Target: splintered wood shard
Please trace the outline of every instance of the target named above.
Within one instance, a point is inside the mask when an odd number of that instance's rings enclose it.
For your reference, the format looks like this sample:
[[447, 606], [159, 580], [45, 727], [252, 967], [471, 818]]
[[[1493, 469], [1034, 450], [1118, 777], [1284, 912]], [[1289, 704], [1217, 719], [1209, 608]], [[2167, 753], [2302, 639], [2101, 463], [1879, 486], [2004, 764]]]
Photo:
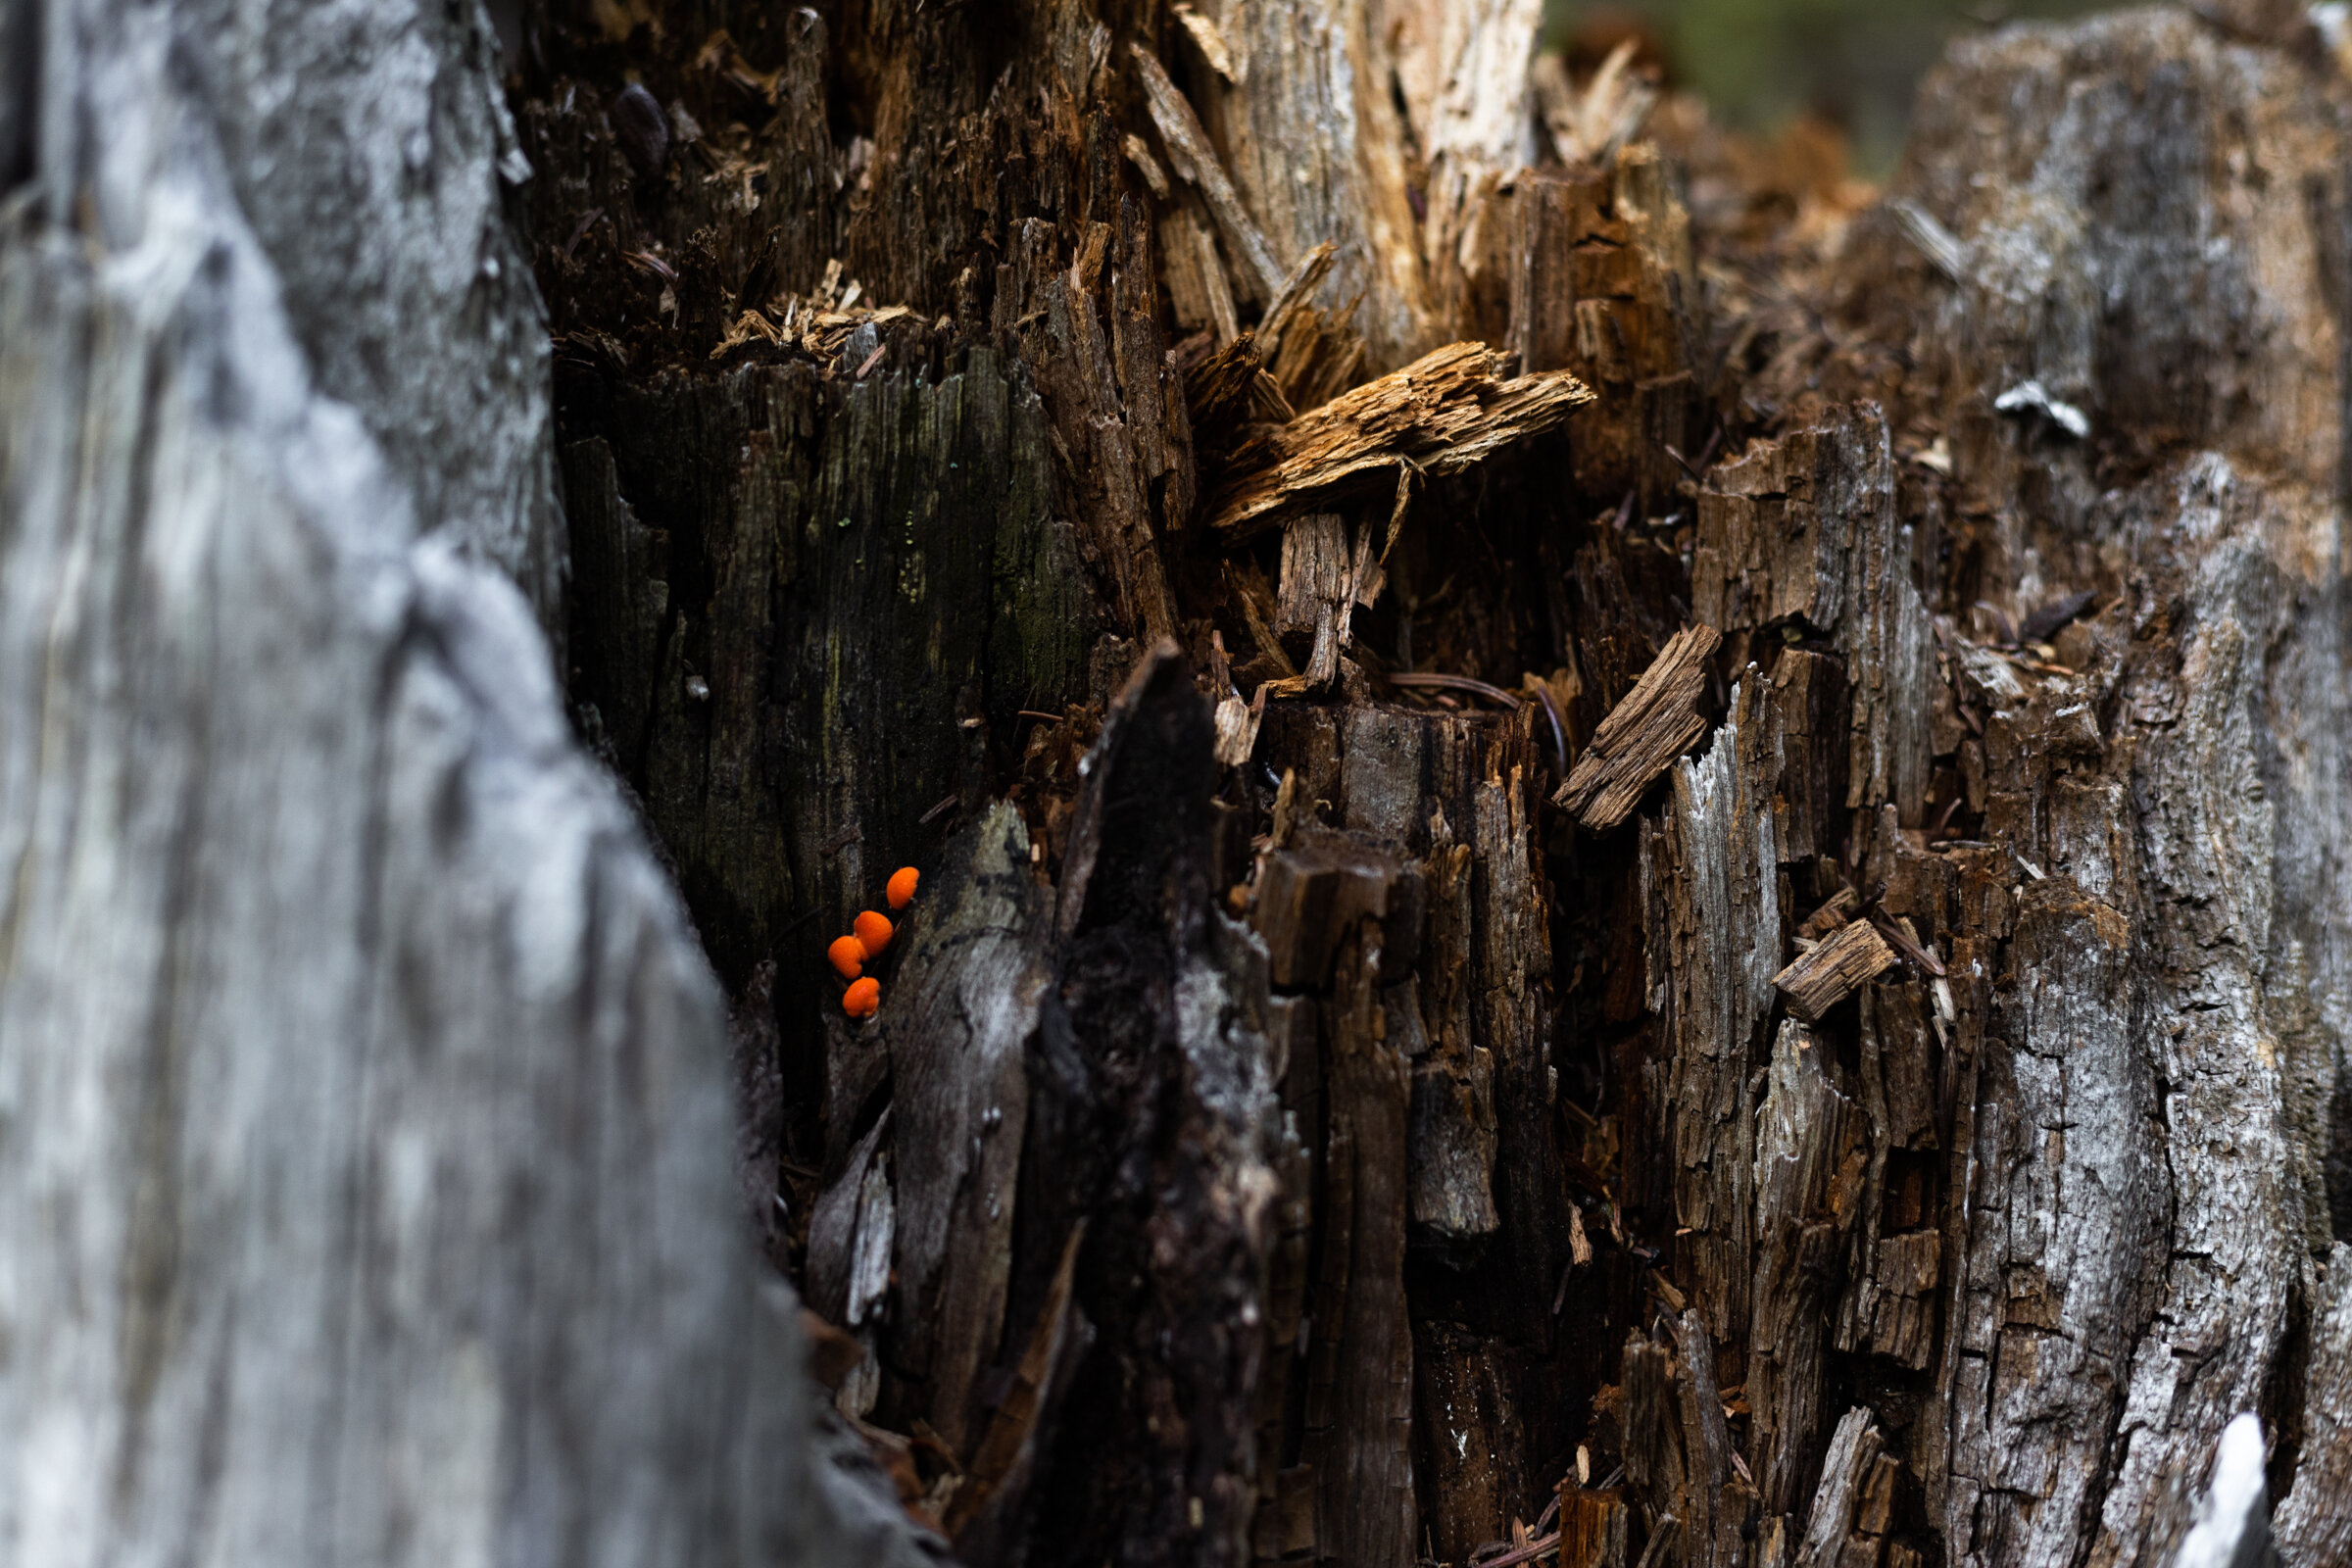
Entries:
[[1867, 920], [1855, 920], [1797, 958], [1774, 977], [1774, 984], [1786, 1001], [1789, 1011], [1807, 1023], [1818, 1022], [1832, 1007], [1896, 962], [1894, 952]]
[[1694, 705], [1705, 683], [1706, 665], [1720, 640], [1716, 630], [1696, 623], [1677, 634], [1599, 726], [1553, 801], [1573, 813], [1587, 830], [1605, 831], [1627, 819], [1648, 787], [1705, 731], [1706, 723]]
[[1248, 536], [1298, 513], [1326, 510], [1344, 499], [1393, 493], [1400, 465], [1441, 476], [1466, 470], [1513, 441], [1555, 428], [1594, 394], [1566, 370], [1503, 378], [1501, 357], [1479, 342], [1463, 342], [1441, 348], [1403, 368], [1353, 389], [1259, 436], [1236, 452], [1221, 490], [1210, 506], [1212, 527], [1232, 536]]
[[1271, 304], [1282, 293], [1286, 275], [1265, 236], [1244, 205], [1189, 100], [1179, 90], [1156, 58], [1139, 42], [1130, 49], [1145, 88], [1148, 109], [1165, 143], [1178, 175], [1198, 187], [1243, 265], [1245, 287], [1260, 302]]

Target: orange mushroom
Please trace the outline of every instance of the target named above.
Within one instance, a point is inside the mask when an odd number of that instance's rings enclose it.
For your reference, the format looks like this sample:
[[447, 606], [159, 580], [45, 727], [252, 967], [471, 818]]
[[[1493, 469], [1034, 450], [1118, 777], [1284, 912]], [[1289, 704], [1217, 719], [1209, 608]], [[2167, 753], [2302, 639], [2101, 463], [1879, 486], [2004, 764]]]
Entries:
[[859, 913], [853, 922], [856, 939], [862, 947], [866, 960], [878, 957], [887, 948], [894, 935], [893, 923], [877, 911], [867, 910]]
[[887, 900], [892, 909], [904, 909], [914, 898], [919, 878], [919, 872], [915, 867], [906, 866], [898, 870], [890, 877], [886, 887]]
[[828, 947], [827, 956], [832, 965], [845, 980], [857, 980], [869, 954], [858, 936], [846, 935], [834, 940]]
[[878, 1009], [880, 995], [879, 982], [870, 976], [854, 981], [844, 994], [842, 1004], [845, 1011], [852, 1017], [867, 1017]]

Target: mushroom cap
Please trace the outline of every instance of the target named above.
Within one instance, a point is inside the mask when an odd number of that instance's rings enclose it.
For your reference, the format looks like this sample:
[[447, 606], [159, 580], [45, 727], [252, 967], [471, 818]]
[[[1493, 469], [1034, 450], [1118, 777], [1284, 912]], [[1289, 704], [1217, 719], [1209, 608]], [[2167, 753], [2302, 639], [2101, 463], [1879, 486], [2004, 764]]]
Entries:
[[880, 983], [870, 976], [853, 981], [843, 996], [842, 1004], [846, 1013], [853, 1017], [862, 1017], [870, 1015], [878, 1009], [880, 997]]
[[894, 934], [893, 924], [887, 917], [874, 910], [865, 910], [857, 915], [853, 925], [857, 941], [862, 945], [865, 957], [869, 960], [880, 956], [890, 943]]
[[827, 949], [827, 958], [843, 979], [858, 980], [868, 953], [858, 936], [845, 935], [834, 940]]
[[897, 871], [889, 878], [886, 888], [887, 901], [893, 909], [904, 909], [914, 898], [919, 878], [919, 872], [914, 866], [904, 866]]

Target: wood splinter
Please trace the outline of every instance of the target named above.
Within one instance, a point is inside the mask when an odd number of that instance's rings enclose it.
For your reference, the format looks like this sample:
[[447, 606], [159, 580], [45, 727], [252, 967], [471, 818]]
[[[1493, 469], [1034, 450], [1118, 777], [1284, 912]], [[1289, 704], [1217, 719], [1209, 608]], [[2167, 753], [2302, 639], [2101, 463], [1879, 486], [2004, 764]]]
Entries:
[[1363, 384], [1264, 432], [1236, 450], [1224, 481], [1206, 508], [1212, 528], [1229, 539], [1245, 538], [1297, 515], [1373, 497], [1396, 485], [1400, 465], [1438, 478], [1466, 470], [1515, 441], [1555, 429], [1595, 395], [1565, 369], [1505, 377], [1503, 358], [1479, 342], [1460, 342], [1441, 348], [1398, 370]]
[[1786, 1001], [1789, 1012], [1806, 1023], [1814, 1023], [1862, 985], [1893, 965], [1897, 956], [1868, 919], [1855, 919], [1801, 956], [1774, 977], [1774, 984]]
[[1552, 801], [1573, 813], [1587, 830], [1606, 831], [1627, 819], [1650, 784], [1706, 732], [1706, 721], [1694, 705], [1706, 681], [1707, 663], [1721, 639], [1715, 629], [1700, 623], [1680, 631], [1602, 722]]

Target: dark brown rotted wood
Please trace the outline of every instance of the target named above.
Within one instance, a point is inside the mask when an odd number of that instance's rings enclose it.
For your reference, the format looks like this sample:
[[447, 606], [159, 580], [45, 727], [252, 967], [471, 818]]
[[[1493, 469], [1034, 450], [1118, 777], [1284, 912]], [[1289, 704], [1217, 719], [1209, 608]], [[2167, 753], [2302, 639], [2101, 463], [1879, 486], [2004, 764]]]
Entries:
[[1865, 1349], [1916, 1370], [1926, 1364], [1934, 1323], [1933, 1295], [1939, 1278], [1942, 1239], [1923, 1225], [1927, 1210], [1926, 1157], [1939, 1140], [1937, 1086], [1955, 1019], [1944, 1016], [1951, 993], [1941, 981], [1887, 975], [1863, 987], [1860, 1013], [1860, 1098], [1871, 1147], [1855, 1231], [1854, 1266], [1836, 1318], [1838, 1348]]
[[1635, 1561], [1629, 1548], [1629, 1512], [1620, 1489], [1590, 1491], [1574, 1485], [1572, 1476], [1562, 1484], [1559, 1523], [1559, 1562], [1562, 1568], [1634, 1568]]
[[1865, 1152], [1857, 1109], [1838, 1083], [1832, 1045], [1796, 1023], [1784, 1022], [1773, 1047], [1769, 1086], [1757, 1112], [1757, 1259], [1745, 1387], [1750, 1415], [1747, 1459], [1766, 1514], [1795, 1513], [1817, 1446], [1829, 1298], [1844, 1255], [1863, 1174]]
[[1677, 1392], [1687, 1467], [1682, 1504], [1681, 1559], [1687, 1568], [1736, 1568], [1745, 1556], [1744, 1539], [1756, 1500], [1754, 1492], [1735, 1469], [1735, 1457], [1715, 1369], [1716, 1348], [1695, 1308], [1684, 1311], [1677, 1325]]
[[1002, 268], [994, 315], [1000, 336], [1015, 340], [1052, 417], [1065, 512], [1076, 522], [1090, 564], [1100, 573], [1115, 623], [1155, 639], [1177, 629], [1158, 536], [1181, 532], [1189, 522], [1195, 496], [1187, 401], [1166, 357], [1152, 306], [1154, 269], [1149, 231], [1139, 204], [1123, 199], [1109, 220], [1088, 224], [1073, 259], [1054, 227], [1038, 219], [1023, 222], [1014, 236], [1014, 260]]
[[1756, 1497], [1738, 1468], [1715, 1373], [1716, 1346], [1693, 1308], [1675, 1319], [1661, 1315], [1662, 1338], [1652, 1340], [1637, 1330], [1626, 1344], [1623, 1362], [1625, 1466], [1628, 1488], [1646, 1503], [1648, 1532], [1643, 1558], [1698, 1568], [1730, 1568], [1748, 1559], [1745, 1540]]
[[[1041, 998], [1025, 1069], [1031, 1095], [1013, 1235], [1007, 1324], [1043, 1322], [1054, 1261], [1083, 1223], [1071, 1309], [1086, 1325], [1039, 1418], [1045, 1427], [1022, 1529], [993, 1535], [985, 1562], [1010, 1562], [1016, 1550], [1054, 1561], [1233, 1562], [1248, 1560], [1257, 1513], [1257, 1392], [1269, 1331], [1263, 1295], [1282, 1181], [1278, 1075], [1263, 947], [1209, 904], [1215, 765], [1210, 713], [1173, 644], [1151, 650], [1109, 709], [1075, 809], [1053, 926], [1057, 979]], [[1335, 1076], [1332, 1117], [1343, 1122], [1363, 1113]], [[1367, 1311], [1380, 1268], [1367, 1262], [1350, 1310]], [[1295, 1047], [1295, 1019], [1282, 1019], [1282, 1045]], [[1360, 1343], [1384, 1344], [1367, 1320]]]
[[[1489, 227], [1445, 259], [1464, 320], [1422, 343], [1494, 334], [1494, 259], [1517, 247], [1516, 369], [1571, 368], [1604, 394], [1562, 432], [1567, 479], [1511, 532], [1515, 464], [1493, 463], [1409, 511], [1385, 608], [1338, 590], [1387, 519], [1402, 439], [1354, 475], [1336, 463], [1283, 504], [1317, 523], [1316, 614], [1291, 617], [1330, 705], [1231, 730], [1221, 896], [1253, 831], [1274, 840], [1255, 890], [1287, 1024], [1266, 1026], [1267, 1082], [1296, 1123], [1262, 1147], [1274, 1202], [1263, 1370], [1242, 1418], [1212, 1399], [1220, 1443], [1246, 1418], [1256, 1471], [1200, 1495], [1213, 1537], [1248, 1512], [1258, 1556], [1331, 1556], [1378, 1470], [1326, 1464], [1332, 1435], [1373, 1450], [1328, 1401], [1352, 1368], [1303, 1272], [1358, 1174], [1324, 1055], [1334, 1040], [1377, 1039], [1405, 1098], [1369, 1247], [1397, 1245], [1413, 1344], [1417, 1526], [1441, 1555], [1506, 1534], [1520, 1489], [1573, 1450], [1601, 1357], [1663, 1300], [1700, 1325], [1669, 1336], [1649, 1410], [1710, 1478], [1627, 1520], [1667, 1560], [1710, 1560], [1750, 1507], [1710, 1453], [1704, 1379], [1719, 1382], [1755, 1473], [1758, 1557], [1904, 1563], [1939, 1547], [1990, 1563], [2162, 1562], [2219, 1412], [2255, 1401], [2282, 1427], [2275, 1482], [2292, 1477], [2299, 1367], [2330, 1223], [2319, 1167], [2339, 1033], [2318, 998], [2340, 967], [2339, 766], [2341, 573], [2307, 543], [2339, 533], [2341, 370], [2329, 308], [2343, 224], [2340, 84], [2254, 39], [2173, 15], [1969, 43], [1932, 93], [1902, 208], [1857, 215], [1832, 288], [1757, 202], [1737, 233], [1702, 233], [1723, 338], [1694, 317], [1696, 268], [1654, 149], [1481, 190]], [[564, 182], [552, 236], [631, 319], [579, 320], [577, 290], [558, 300], [565, 375], [653, 377], [665, 331], [702, 357], [764, 283], [735, 239], [772, 219], [870, 288], [1019, 353], [1066, 549], [1122, 630], [1185, 630], [1207, 612], [1257, 679], [1289, 675], [1269, 540], [1231, 544], [1192, 507], [1153, 271], [1180, 320], [1235, 342], [1281, 276], [1248, 246], [1277, 189], [1206, 139], [1177, 171], [1130, 45], [1164, 48], [1165, 82], [1226, 131], [1255, 122], [1295, 58], [1228, 73], [1217, 43], [1269, 38], [1259, 15], [1203, 7], [902, 7], [816, 58], [736, 6], [737, 49], [649, 85], [701, 116], [747, 73], [779, 124], [741, 144], [673, 124], [670, 169], [647, 176], [575, 108], [566, 132], [602, 165]], [[743, 844], [748, 876], [769, 879], [781, 836], [737, 779], [763, 764], [729, 734], [698, 756], [668, 683], [732, 687], [747, 645], [710, 636], [710, 666], [650, 667], [761, 604], [763, 537], [742, 510], [667, 508], [605, 427], [570, 425], [586, 550], [621, 564], [580, 602], [611, 643], [579, 661], [618, 756], [683, 749]], [[1501, 721], [1378, 708], [1341, 660], [1510, 681], [1541, 666], [1578, 741], [1689, 620], [1721, 629], [1730, 719], [1642, 764], [1654, 814], [1613, 844], [1557, 834], [1522, 879], [1508, 850], [1544, 830], [1508, 767], [1473, 791], [1426, 760]], [[1141, 1250], [1038, 1182], [986, 1385], [1035, 1394], [1030, 1450], [1071, 1488], [1051, 1429], [1076, 1376], [1107, 1410], [1151, 1381], [1142, 1311], [1105, 1281]], [[1345, 391], [1345, 313], [1309, 308], [1266, 334], [1273, 374], [1236, 347], [1197, 489], [1264, 478], [1265, 419]], [[1079, 1083], [1129, 1114], [1170, 1053], [1122, 1034], [1104, 959], [1080, 1029], [1042, 1004], [1030, 1066], [1073, 1149], [1089, 1134]], [[907, 1160], [858, 1143], [899, 1060], [829, 1025], [826, 1163], [850, 1166], [826, 1229], [907, 1220]], [[1770, 1027], [1795, 917], [1797, 932], [1901, 955], [1806, 1001], [1821, 1075], [1784, 1098]], [[931, 327], [858, 319], [835, 288], [805, 372], [834, 384], [967, 367]], [[1143, 1535], [1104, 1501], [1114, 1484], [1164, 1504], [1178, 1467], [1149, 1417], [1054, 1544], [1080, 1558]], [[1552, 642], [1419, 565], [1463, 544], [1464, 583], [1538, 581]], [[1181, 899], [1140, 953], [1211, 952], [1223, 986], [1249, 965]], [[1729, 453], [1709, 466], [1690, 366], [1720, 356]], [[707, 885], [696, 906], [731, 979], [760, 970], [725, 950], [777, 919], [714, 919]], [[2012, 288], [1997, 264], [2031, 251], [2100, 290]], [[2010, 398], [2029, 375], [2088, 413], [2088, 437]], [[940, 793], [866, 814], [924, 811], [990, 760], [942, 747]], [[1578, 1196], [1599, 1266], [1576, 1265], [1555, 1217]], [[1061, 939], [1145, 926], [1066, 901]], [[1175, 996], [1168, 960], [1117, 999], [1142, 1013]], [[1687, 538], [1669, 516], [1687, 475], [1670, 445], [1705, 471]], [[978, 714], [1003, 748], [1005, 693], [992, 663]], [[1790, 1163], [1781, 1115], [1836, 1134]], [[778, 347], [762, 335], [724, 348], [720, 375]], [[1274, 814], [1248, 758], [1293, 776]], [[1052, 1283], [1080, 1217], [1092, 1227], [1059, 1296]], [[1864, 1411], [1835, 1455], [1824, 1410]], [[1201, 206], [1220, 150], [1238, 177]], [[1241, 600], [1204, 606], [1193, 570]], [[1284, 263], [1317, 237], [1281, 226]]]
[[1321, 1007], [1327, 1121], [1321, 1251], [1311, 1298], [1313, 1340], [1308, 1355], [1300, 1451], [1316, 1476], [1316, 1547], [1319, 1561], [1401, 1568], [1413, 1560], [1417, 1534], [1411, 1452], [1414, 1366], [1403, 1276], [1407, 1189], [1403, 1157], [1409, 1095], [1405, 1063], [1386, 1037], [1380, 1002], [1382, 925], [1368, 916], [1348, 927], [1333, 956], [1331, 999]]
[[1874, 809], [1891, 802], [1905, 827], [1917, 827], [1926, 796], [1930, 757], [1928, 719], [1933, 652], [1929, 616], [1912, 580], [1910, 539], [1896, 514], [1889, 441], [1882, 411], [1866, 403], [1774, 442], [1760, 442], [1711, 469], [1699, 494], [1691, 587], [1693, 614], [1726, 636], [1734, 665], [1761, 658], [1764, 635], [1829, 638], [1842, 660], [1850, 691], [1850, 742], [1844, 806]]
[[[1056, 708], [1084, 693], [1095, 606], [1069, 530], [1054, 518], [1046, 422], [1039, 402], [999, 355], [980, 348], [935, 384], [900, 371], [830, 384], [806, 368], [749, 368], [707, 381], [666, 381], [581, 397], [569, 417], [599, 432], [566, 453], [572, 507], [591, 520], [575, 537], [574, 583], [579, 645], [602, 650], [582, 666], [574, 701], [613, 714], [605, 727], [701, 922], [715, 964], [732, 985], [764, 957], [777, 960], [776, 1010], [791, 1101], [805, 1118], [817, 1108], [814, 1030], [839, 988], [820, 955], [899, 864], [926, 864], [956, 818], [921, 820], [942, 800], [986, 792], [980, 763], [993, 740], [1009, 745], [1021, 708]], [[818, 1147], [812, 1126], [795, 1135], [806, 1158]]]
[[1686, 471], [1668, 448], [1695, 463], [1708, 437], [1707, 410], [1692, 368], [1702, 327], [1688, 217], [1674, 194], [1669, 169], [1655, 148], [1640, 144], [1623, 149], [1605, 171], [1583, 169], [1521, 177], [1511, 203], [1521, 234], [1512, 292], [1512, 347], [1525, 370], [1571, 369], [1595, 391], [1599, 404], [1577, 421], [1569, 462], [1577, 489], [1598, 507], [1615, 507], [1628, 492], [1643, 517], [1669, 508]]
[[[1384, 1029], [1410, 1071], [1410, 1117], [1406, 1138], [1409, 1236], [1419, 1261], [1411, 1295], [1416, 1343], [1442, 1357], [1416, 1373], [1422, 1520], [1441, 1551], [1461, 1554], [1540, 1512], [1544, 1478], [1528, 1473], [1520, 1455], [1560, 1446], [1555, 1302], [1570, 1256], [1568, 1223], [1557, 1180], [1555, 1079], [1548, 1039], [1550, 948], [1544, 874], [1533, 832], [1534, 710], [1491, 716], [1381, 706], [1339, 710], [1282, 702], [1270, 706], [1258, 754], [1306, 781], [1298, 788], [1346, 830], [1337, 844], [1378, 843], [1413, 870], [1401, 883], [1412, 903], [1386, 923]], [[1294, 857], [1274, 856], [1259, 885], [1259, 924], [1273, 937], [1295, 924]], [[1328, 855], [1333, 838], [1307, 833], [1299, 856]], [[1285, 941], [1275, 940], [1274, 966], [1283, 971]]]
[[1476, 1547], [1506, 1536], [1508, 1520], [1527, 1517], [1530, 1498], [1541, 1494], [1542, 1487], [1529, 1472], [1530, 1446], [1520, 1408], [1520, 1377], [1509, 1348], [1440, 1319], [1415, 1322], [1413, 1374], [1419, 1461], [1429, 1466], [1422, 1490], [1437, 1502], [1425, 1518], [1429, 1548], [1441, 1562], [1466, 1562]]

